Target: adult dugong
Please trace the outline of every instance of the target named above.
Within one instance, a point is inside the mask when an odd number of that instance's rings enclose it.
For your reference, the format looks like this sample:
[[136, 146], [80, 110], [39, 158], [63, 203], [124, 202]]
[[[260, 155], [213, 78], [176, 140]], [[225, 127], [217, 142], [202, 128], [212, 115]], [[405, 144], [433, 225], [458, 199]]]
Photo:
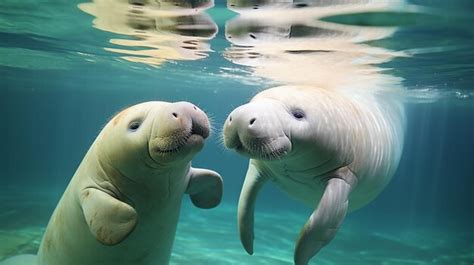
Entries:
[[312, 257], [334, 237], [347, 212], [363, 206], [375, 198], [387, 184], [397, 168], [402, 150], [405, 122], [403, 106], [395, 99], [395, 95], [386, 95], [374, 93], [361, 93], [302, 86], [283, 86], [265, 90], [256, 95], [249, 103], [241, 106], [232, 111], [225, 122], [223, 135], [225, 146], [251, 158], [239, 200], [238, 213], [238, 223], [241, 241], [247, 252], [252, 255], [254, 235], [253, 229], [255, 201], [259, 191], [268, 180], [274, 183], [290, 195], [315, 209], [302, 230], [295, 249], [294, 262], [298, 265], [307, 264]]
[[[37, 256], [37, 265], [123, 265], [168, 264], [170, 257], [179, 215], [181, 201], [184, 193], [188, 193], [195, 206], [202, 208], [211, 208], [219, 205], [222, 194], [222, 180], [218, 173], [205, 169], [192, 168], [190, 162], [194, 155], [201, 150], [209, 133], [209, 123], [206, 114], [191, 103], [146, 102], [123, 110], [106, 125], [90, 148], [69, 184], [54, 212], [49, 222]], [[17, 265], [30, 259], [33, 265], [35, 257], [19, 256], [4, 263]]]

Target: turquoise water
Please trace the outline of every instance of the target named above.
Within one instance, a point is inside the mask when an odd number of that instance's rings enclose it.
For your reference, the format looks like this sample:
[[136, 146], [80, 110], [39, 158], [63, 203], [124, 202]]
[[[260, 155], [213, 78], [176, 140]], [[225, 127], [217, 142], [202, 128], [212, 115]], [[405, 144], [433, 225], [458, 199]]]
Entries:
[[[414, 1], [407, 4], [389, 1], [383, 6], [331, 4], [317, 6], [318, 1], [307, 1], [309, 6], [284, 4], [273, 6], [261, 5], [256, 9], [245, 9], [244, 1], [233, 1], [232, 11], [219, 1], [212, 7], [205, 0], [196, 10], [172, 7], [157, 9], [146, 5], [138, 10], [153, 13], [125, 19], [121, 8], [129, 5], [125, 2], [109, 9], [114, 1], [100, 1], [84, 6], [82, 1], [9, 1], [0, 2], [0, 112], [2, 117], [0, 164], [0, 260], [19, 254], [36, 253], [43, 231], [56, 204], [88, 148], [106, 121], [126, 106], [148, 100], [191, 101], [204, 109], [212, 120], [214, 130], [204, 149], [193, 159], [193, 165], [218, 170], [224, 178], [224, 199], [220, 206], [211, 210], [196, 209], [185, 197], [170, 264], [292, 264], [294, 245], [300, 230], [313, 210], [291, 199], [273, 185], [266, 185], [257, 202], [255, 252], [253, 256], [247, 255], [239, 242], [236, 220], [237, 201], [247, 166], [246, 159], [224, 148], [220, 138], [221, 128], [228, 114], [263, 89], [282, 84], [312, 84], [329, 87], [345, 86], [351, 89], [381, 88], [395, 91], [403, 97], [407, 119], [403, 152], [397, 172], [385, 190], [369, 205], [348, 215], [335, 239], [312, 260], [311, 264], [472, 264], [474, 260], [474, 184], [472, 180], [474, 148], [474, 69], [472, 1]], [[305, 13], [280, 12], [282, 8], [313, 11]], [[188, 12], [197, 14], [191, 18], [175, 19]]]

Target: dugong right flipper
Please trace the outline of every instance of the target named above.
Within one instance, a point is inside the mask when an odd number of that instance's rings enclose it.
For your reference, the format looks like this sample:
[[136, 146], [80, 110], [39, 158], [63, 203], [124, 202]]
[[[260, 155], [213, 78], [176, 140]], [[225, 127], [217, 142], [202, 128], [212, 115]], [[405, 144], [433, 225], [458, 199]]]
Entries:
[[348, 207], [348, 198], [351, 191], [357, 183], [357, 178], [347, 167], [343, 167], [330, 176], [329, 176], [324, 193], [317, 207], [303, 228], [296, 246], [294, 257], [295, 265], [306, 265], [311, 258], [323, 247], [329, 243], [333, 238], [344, 220]]
[[85, 218], [90, 230], [98, 241], [105, 245], [116, 245], [125, 239], [134, 229], [137, 223], [137, 213], [134, 208], [103, 191], [92, 187], [82, 190], [80, 201]]
[[243, 186], [240, 196], [238, 206], [238, 225], [240, 236], [241, 242], [245, 250], [251, 255], [253, 254], [254, 228], [254, 213], [256, 198], [259, 192], [267, 180], [262, 175], [253, 163], [253, 160], [250, 161], [248, 169]]

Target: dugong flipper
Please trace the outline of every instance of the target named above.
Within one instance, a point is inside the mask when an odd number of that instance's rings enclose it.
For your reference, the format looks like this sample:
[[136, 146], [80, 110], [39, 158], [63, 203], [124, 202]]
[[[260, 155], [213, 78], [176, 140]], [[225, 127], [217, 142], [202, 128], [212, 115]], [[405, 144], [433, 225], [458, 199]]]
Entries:
[[301, 231], [296, 246], [294, 257], [295, 265], [303, 265], [308, 264], [309, 260], [323, 247], [331, 241], [337, 232], [343, 221], [347, 212], [349, 202], [348, 198], [351, 191], [357, 183], [357, 177], [346, 167], [338, 170], [328, 177], [326, 187], [322, 197], [317, 207]]
[[253, 255], [254, 227], [254, 214], [255, 204], [258, 193], [266, 182], [267, 180], [254, 164], [256, 161], [251, 159], [249, 165], [242, 189], [239, 199], [238, 208], [238, 225], [240, 236], [241, 241], [244, 248], [249, 254]]
[[116, 245], [126, 238], [133, 230], [137, 223], [137, 213], [134, 208], [112, 196], [113, 195], [93, 187], [84, 189], [81, 193], [80, 200], [85, 219], [89, 227], [89, 229], [98, 241], [105, 245]]
[[223, 189], [223, 185], [221, 176], [216, 172], [211, 170], [198, 168], [191, 168], [189, 173], [190, 175], [190, 180], [187, 188], [186, 193], [190, 195], [191, 200], [195, 206], [200, 208], [209, 209], [217, 206], [220, 202], [222, 198]]

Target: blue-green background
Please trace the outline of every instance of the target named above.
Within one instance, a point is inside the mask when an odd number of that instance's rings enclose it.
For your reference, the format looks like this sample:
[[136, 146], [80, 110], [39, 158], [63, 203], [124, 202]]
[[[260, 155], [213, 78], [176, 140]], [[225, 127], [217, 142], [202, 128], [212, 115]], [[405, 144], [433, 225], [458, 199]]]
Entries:
[[[195, 166], [211, 168], [221, 173], [226, 184], [223, 204], [216, 209], [204, 211], [193, 207], [186, 198], [184, 202], [171, 264], [291, 264], [294, 243], [311, 210], [292, 200], [269, 184], [260, 195], [257, 207], [255, 256], [248, 256], [240, 245], [236, 229], [236, 205], [247, 164], [247, 160], [225, 149], [219, 141], [221, 126], [229, 112], [269, 85], [245, 74], [237, 74], [225, 68], [243, 68], [226, 60], [222, 53], [229, 45], [224, 36], [225, 21], [237, 15], [226, 9], [224, 2], [217, 2], [215, 7], [207, 11], [219, 26], [219, 33], [210, 43], [214, 51], [204, 60], [170, 62], [159, 68], [120, 60], [119, 55], [105, 51], [103, 47], [113, 47], [108, 40], [118, 35], [92, 28], [92, 17], [77, 9], [78, 1], [53, 0], [21, 1], [5, 0], [0, 3], [0, 210], [0, 260], [19, 253], [34, 253], [50, 215], [63, 191], [88, 148], [106, 121], [122, 108], [139, 102], [152, 100], [191, 101], [205, 110], [213, 121], [214, 132], [203, 151], [192, 160]], [[394, 36], [373, 44], [396, 50], [406, 50], [436, 47], [449, 47], [440, 51], [419, 53], [407, 58], [398, 58], [383, 66], [392, 68], [391, 73], [404, 78], [403, 84], [409, 92], [406, 107], [408, 121], [403, 155], [398, 171], [385, 191], [373, 202], [366, 207], [348, 215], [342, 229], [330, 245], [321, 251], [311, 264], [473, 264], [474, 260], [474, 56], [473, 1], [412, 1], [433, 8], [438, 17], [400, 17], [402, 26]], [[377, 18], [360, 23], [373, 23]]]

